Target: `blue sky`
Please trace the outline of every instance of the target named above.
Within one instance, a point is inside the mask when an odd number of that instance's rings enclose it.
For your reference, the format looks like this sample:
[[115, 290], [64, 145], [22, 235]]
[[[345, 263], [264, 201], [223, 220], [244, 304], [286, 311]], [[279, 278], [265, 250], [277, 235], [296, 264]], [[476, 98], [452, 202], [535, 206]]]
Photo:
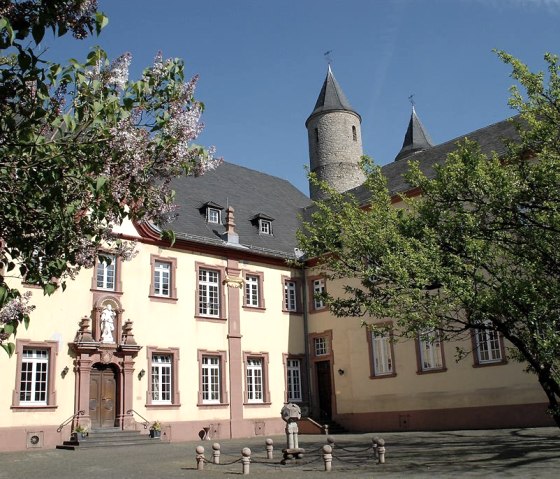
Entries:
[[145, 0], [99, 0], [100, 8], [111, 20], [100, 37], [81, 42], [70, 39], [48, 40], [50, 51], [46, 56], [60, 61], [71, 57], [83, 59], [93, 44], [100, 44], [113, 58], [126, 51], [133, 53], [131, 76], [137, 78], [144, 67], [150, 65], [158, 49], [167, 57], [181, 57], [186, 61], [187, 73], [200, 75], [197, 97], [205, 103], [205, 130], [198, 143], [216, 146], [218, 155], [228, 161], [286, 179], [307, 194], [308, 188], [304, 167], [308, 162], [307, 133], [304, 124], [313, 108], [327, 71], [324, 53], [331, 50], [333, 72], [353, 107], [362, 117], [363, 150], [378, 164], [390, 163], [401, 148], [411, 109], [408, 97], [413, 93], [417, 112], [435, 143], [442, 143], [503, 119], [513, 114], [507, 104], [508, 89], [515, 82], [509, 77], [510, 69], [499, 61], [491, 49], [503, 49], [521, 59], [533, 69], [544, 69], [544, 52], [560, 53], [560, 0]]

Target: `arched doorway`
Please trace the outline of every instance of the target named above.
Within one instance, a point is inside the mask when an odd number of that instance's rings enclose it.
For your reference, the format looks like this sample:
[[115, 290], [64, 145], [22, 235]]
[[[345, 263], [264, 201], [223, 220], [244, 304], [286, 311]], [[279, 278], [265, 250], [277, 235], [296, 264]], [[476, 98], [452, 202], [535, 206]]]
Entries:
[[117, 426], [116, 416], [116, 412], [118, 408], [117, 400], [118, 396], [117, 392], [118, 388], [118, 375], [115, 366], [110, 364], [96, 363], [92, 366], [90, 377], [89, 412], [92, 428], [107, 428]]

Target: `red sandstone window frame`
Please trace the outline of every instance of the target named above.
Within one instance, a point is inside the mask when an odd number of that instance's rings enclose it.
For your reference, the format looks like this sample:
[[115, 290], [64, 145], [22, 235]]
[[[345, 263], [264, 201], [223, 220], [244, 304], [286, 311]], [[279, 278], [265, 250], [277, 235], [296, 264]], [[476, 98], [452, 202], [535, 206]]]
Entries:
[[[271, 404], [270, 400], [269, 379], [269, 354], [264, 352], [252, 353], [254, 352], [243, 352], [244, 389], [244, 406], [266, 406]], [[249, 401], [248, 380], [248, 362], [252, 359], [257, 359], [261, 360], [262, 384], [262, 401]]]
[[[223, 282], [226, 277], [226, 271], [225, 267], [217, 265], [211, 265], [199, 262], [195, 263], [196, 278], [195, 301], [195, 317], [197, 320], [210, 321], [217, 321], [221, 322], [226, 320], [225, 313], [226, 298], [225, 295], [225, 288]], [[218, 296], [219, 300], [218, 315], [208, 315], [200, 313], [200, 283], [199, 279], [200, 275], [200, 270], [204, 270], [218, 272]]]
[[[59, 343], [56, 341], [34, 341], [22, 339], [17, 339], [16, 344], [15, 353], [17, 360], [15, 383], [15, 387], [12, 396], [12, 404], [11, 409], [16, 410], [27, 411], [31, 410], [35, 411], [40, 410], [52, 410], [58, 407], [56, 401], [56, 390], [55, 386], [56, 374], [56, 362]], [[20, 400], [23, 351], [30, 349], [48, 350], [47, 388], [46, 404], [28, 404]]]
[[[229, 402], [227, 387], [226, 369], [227, 359], [227, 351], [222, 351], [200, 350], [197, 351], [198, 356], [199, 372], [199, 380], [198, 401], [197, 406], [205, 408], [210, 408], [214, 407], [227, 406]], [[203, 357], [217, 357], [219, 360], [219, 387], [220, 397], [219, 402], [206, 402], [203, 398]]]
[[[309, 345], [310, 355], [314, 361], [333, 360], [333, 352], [332, 341], [333, 335], [332, 330], [328, 330], [323, 332], [313, 333], [309, 334]], [[316, 340], [323, 340], [326, 347], [326, 353], [318, 355], [316, 353]]]
[[[383, 337], [387, 337], [389, 347], [391, 366], [391, 371], [386, 373], [381, 373], [376, 371], [374, 356], [375, 348], [373, 341], [373, 334], [379, 335], [379, 333], [375, 333], [369, 329], [366, 329], [366, 335], [368, 346], [368, 353], [370, 368], [370, 379], [380, 379], [396, 377], [397, 376], [395, 355], [394, 348], [393, 333], [392, 329], [383, 334]], [[393, 323], [387, 323], [383, 324], [377, 325], [381, 327], [391, 326]]]
[[[146, 403], [146, 407], [157, 409], [174, 408], [180, 407], [180, 399], [179, 384], [178, 380], [179, 376], [178, 372], [180, 355], [180, 348], [160, 348], [153, 346], [147, 346], [146, 350], [147, 358], [147, 380]], [[154, 355], [167, 355], [171, 356], [171, 403], [154, 403], [152, 397], [152, 359]]]
[[[176, 302], [178, 299], [177, 294], [176, 281], [177, 259], [172, 257], [164, 257], [157, 255], [151, 254], [150, 257], [151, 275], [151, 279], [149, 295], [150, 300], [154, 301], [169, 302]], [[170, 265], [169, 291], [169, 295], [156, 294], [155, 289], [155, 279], [156, 263], [166, 263]]]
[[[122, 285], [122, 266], [123, 262], [121, 257], [113, 252], [103, 250], [98, 253], [96, 258], [92, 276], [91, 291], [107, 293], [120, 294], [123, 292]], [[114, 289], [110, 289], [100, 288], [97, 285], [97, 270], [100, 263], [99, 254], [107, 256], [112, 256], [116, 259], [114, 264], [115, 268]]]

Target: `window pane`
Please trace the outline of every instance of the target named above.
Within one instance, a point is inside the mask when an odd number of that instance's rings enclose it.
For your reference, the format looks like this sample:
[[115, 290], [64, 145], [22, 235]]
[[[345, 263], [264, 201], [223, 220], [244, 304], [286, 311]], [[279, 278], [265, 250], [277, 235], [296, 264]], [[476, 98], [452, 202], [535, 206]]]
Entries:
[[[116, 255], [104, 255], [103, 260], [100, 258], [97, 264], [96, 273], [96, 280], [97, 288], [107, 290], [115, 290], [116, 262]], [[110, 264], [107, 264], [109, 260]], [[104, 259], [107, 258], [107, 261]]]
[[288, 311], [296, 311], [297, 304], [296, 301], [296, 283], [292, 281], [286, 281], [284, 289], [285, 289], [285, 299], [284, 297], [285, 305], [285, 309]]
[[393, 370], [393, 363], [389, 333], [377, 334], [372, 332], [372, 348], [374, 372], [375, 376], [392, 374]]
[[252, 275], [247, 275], [245, 285], [245, 300], [247, 306], [258, 307], [259, 305], [259, 277]]
[[20, 382], [20, 403], [43, 405], [47, 405], [48, 379], [48, 373], [49, 363], [48, 350], [34, 349], [23, 349]]
[[288, 359], [287, 364], [287, 377], [288, 401], [302, 401], [301, 384], [301, 371], [300, 366], [301, 364], [299, 359]]
[[220, 305], [219, 300], [219, 296], [220, 292], [219, 287], [219, 272], [211, 270], [199, 269], [199, 314], [210, 316], [219, 316], [219, 309]]
[[161, 296], [170, 296], [170, 287], [171, 263], [156, 261], [154, 269], [154, 294]]
[[263, 386], [262, 363], [262, 359], [258, 358], [249, 358], [247, 364], [247, 393], [249, 402], [263, 402]]
[[154, 354], [152, 358], [152, 403], [171, 403], [172, 393], [172, 359], [171, 355], [160, 355]]

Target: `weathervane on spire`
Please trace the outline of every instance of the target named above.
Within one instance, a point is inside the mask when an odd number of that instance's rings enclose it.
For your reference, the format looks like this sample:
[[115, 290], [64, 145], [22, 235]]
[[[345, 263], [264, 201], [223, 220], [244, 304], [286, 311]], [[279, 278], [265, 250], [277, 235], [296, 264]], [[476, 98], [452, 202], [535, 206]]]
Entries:
[[334, 50], [329, 50], [324, 53], [325, 60], [326, 60], [329, 66], [332, 64], [332, 59], [331, 54], [333, 51]]
[[415, 103], [414, 98], [413, 98], [415, 94], [414, 93], [410, 95], [409, 95], [408, 99], [411, 104], [413, 109], [414, 109], [415, 105]]

